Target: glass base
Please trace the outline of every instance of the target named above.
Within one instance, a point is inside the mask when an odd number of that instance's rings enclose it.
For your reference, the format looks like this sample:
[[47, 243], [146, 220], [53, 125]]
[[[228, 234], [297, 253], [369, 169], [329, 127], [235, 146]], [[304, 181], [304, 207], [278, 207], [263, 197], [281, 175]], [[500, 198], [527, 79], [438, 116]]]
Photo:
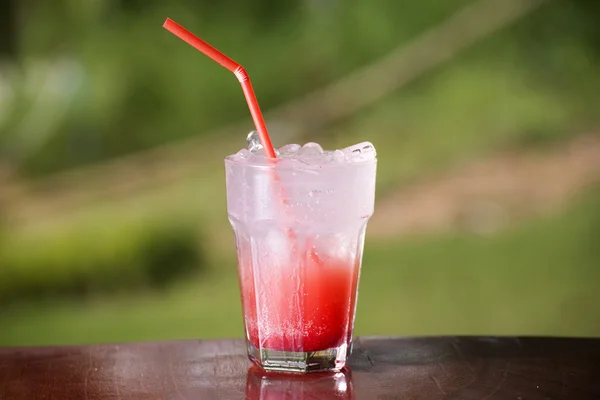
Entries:
[[265, 349], [258, 349], [247, 341], [248, 358], [266, 371], [274, 371], [300, 373], [331, 371], [338, 371], [344, 367], [350, 352], [348, 346], [344, 344], [338, 347], [314, 352], [301, 352], [281, 351]]

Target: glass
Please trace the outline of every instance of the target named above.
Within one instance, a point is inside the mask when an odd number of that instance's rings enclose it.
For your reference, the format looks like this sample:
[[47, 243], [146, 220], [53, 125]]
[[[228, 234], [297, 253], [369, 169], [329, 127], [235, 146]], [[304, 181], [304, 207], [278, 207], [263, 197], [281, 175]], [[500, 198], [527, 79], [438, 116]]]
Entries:
[[304, 372], [342, 369], [350, 353], [360, 270], [367, 222], [373, 212], [375, 191], [376, 159], [354, 162], [313, 164], [276, 162], [272, 164], [242, 160], [230, 156], [225, 159], [228, 214], [235, 236], [246, 340], [249, 358], [265, 370]]

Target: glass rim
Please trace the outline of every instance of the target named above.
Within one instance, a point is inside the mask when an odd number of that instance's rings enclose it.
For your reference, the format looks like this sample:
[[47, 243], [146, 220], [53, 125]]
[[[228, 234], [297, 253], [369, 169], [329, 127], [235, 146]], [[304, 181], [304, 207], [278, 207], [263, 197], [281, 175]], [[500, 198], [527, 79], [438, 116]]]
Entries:
[[[305, 170], [316, 171], [332, 169], [357, 168], [377, 164], [377, 157], [369, 160], [354, 162], [335, 162], [310, 165], [312, 164], [292, 165], [282, 165], [275, 163], [270, 165], [251, 163], [244, 160], [237, 160], [233, 158], [236, 155], [228, 155], [224, 160], [226, 164], [229, 163], [235, 165], [237, 165], [251, 169], [262, 170]], [[275, 160], [280, 160], [279, 158]]]

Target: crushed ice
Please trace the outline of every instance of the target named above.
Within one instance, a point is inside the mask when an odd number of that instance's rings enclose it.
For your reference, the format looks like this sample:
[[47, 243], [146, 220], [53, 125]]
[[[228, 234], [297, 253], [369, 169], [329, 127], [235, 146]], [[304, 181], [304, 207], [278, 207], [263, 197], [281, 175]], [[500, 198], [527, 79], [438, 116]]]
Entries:
[[[317, 143], [309, 142], [303, 145], [297, 144], [287, 144], [275, 150], [279, 159], [284, 160], [294, 160], [306, 165], [317, 165], [347, 163], [354, 163], [374, 160], [376, 157], [376, 151], [371, 142], [363, 142], [341, 149], [330, 151], [325, 150]], [[259, 163], [266, 162], [265, 156], [261, 142], [257, 131], [253, 131], [248, 134], [247, 139], [248, 147], [239, 151], [234, 157], [239, 160], [246, 160]]]

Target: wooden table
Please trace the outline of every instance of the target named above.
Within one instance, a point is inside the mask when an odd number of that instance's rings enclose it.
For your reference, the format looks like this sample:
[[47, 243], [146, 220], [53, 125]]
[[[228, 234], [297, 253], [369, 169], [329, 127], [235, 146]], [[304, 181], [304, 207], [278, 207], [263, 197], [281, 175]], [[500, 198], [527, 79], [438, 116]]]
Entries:
[[270, 399], [452, 399], [510, 399], [514, 400], [549, 399], [600, 399], [600, 340], [582, 339], [463, 337], [399, 338], [365, 338], [356, 339], [349, 370], [334, 374], [314, 374], [306, 376], [266, 375], [246, 360], [244, 344], [241, 340], [185, 341], [85, 346], [81, 347], [0, 348], [0, 400], [48, 399], [66, 400], [121, 399]]

